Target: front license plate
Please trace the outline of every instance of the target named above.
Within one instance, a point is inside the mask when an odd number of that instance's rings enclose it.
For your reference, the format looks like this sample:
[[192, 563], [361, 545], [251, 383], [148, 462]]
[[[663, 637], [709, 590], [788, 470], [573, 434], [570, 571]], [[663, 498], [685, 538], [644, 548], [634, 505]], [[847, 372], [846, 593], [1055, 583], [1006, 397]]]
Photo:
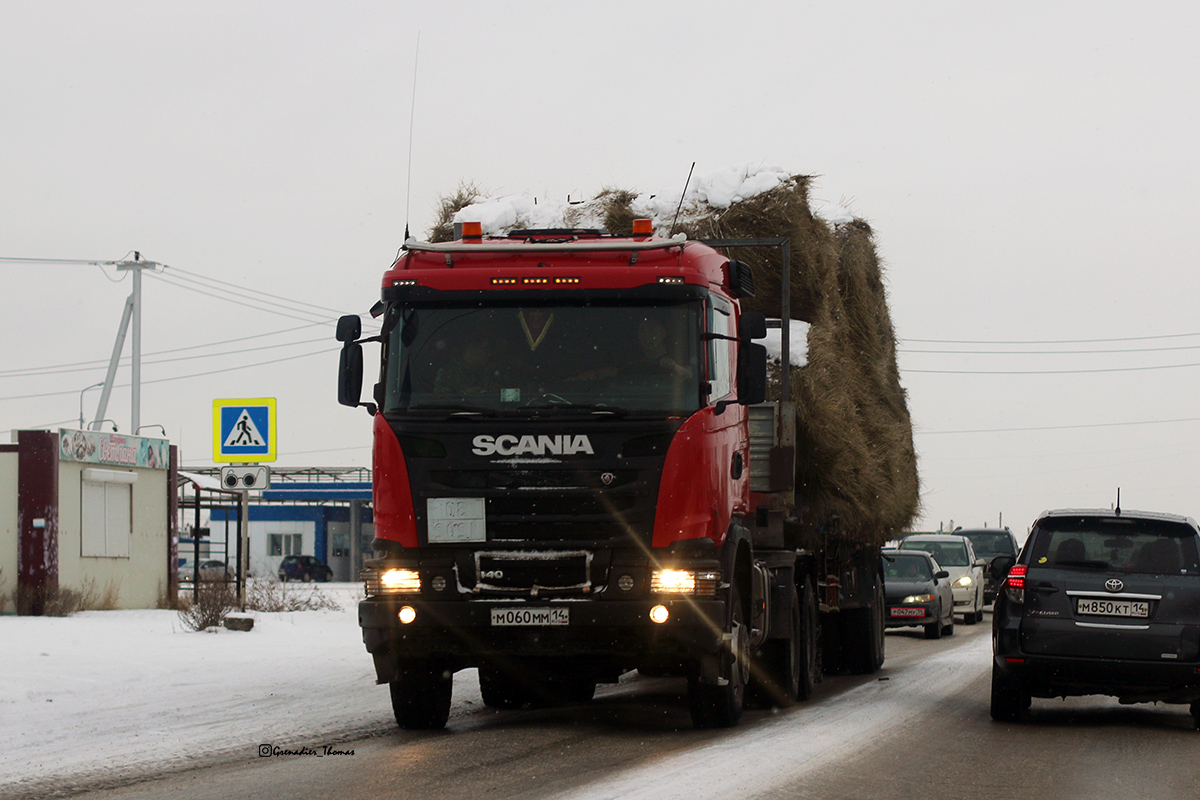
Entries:
[[542, 626], [569, 625], [569, 609], [565, 607], [541, 607], [537, 608], [491, 608], [491, 626]]
[[891, 609], [891, 617], [923, 617], [925, 613], [924, 609], [920, 608], [898, 607]]
[[1077, 599], [1077, 613], [1083, 615], [1097, 615], [1142, 618], [1147, 618], [1149, 614], [1150, 603], [1145, 601], [1094, 599], [1082, 599]]

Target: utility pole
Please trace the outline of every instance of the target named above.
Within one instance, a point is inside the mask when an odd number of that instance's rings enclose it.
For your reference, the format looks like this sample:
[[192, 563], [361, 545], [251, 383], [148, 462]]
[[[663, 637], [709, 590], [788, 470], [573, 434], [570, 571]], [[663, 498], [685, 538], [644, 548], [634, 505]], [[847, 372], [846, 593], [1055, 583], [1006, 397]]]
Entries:
[[141, 301], [142, 273], [143, 269], [157, 269], [164, 266], [156, 262], [142, 260], [139, 252], [135, 251], [133, 261], [109, 262], [119, 270], [129, 270], [132, 274], [132, 291], [126, 301], [96, 413], [95, 420], [105, 419], [107, 408], [126, 335], [132, 326], [131, 359], [131, 422], [130, 433], [135, 435], [140, 425], [141, 349]]

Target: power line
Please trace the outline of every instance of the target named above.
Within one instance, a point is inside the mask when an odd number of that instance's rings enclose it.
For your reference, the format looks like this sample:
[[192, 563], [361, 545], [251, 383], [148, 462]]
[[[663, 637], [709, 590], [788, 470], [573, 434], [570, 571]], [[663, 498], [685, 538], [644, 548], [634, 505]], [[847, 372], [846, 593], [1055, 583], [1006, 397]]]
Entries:
[[[218, 299], [237, 305], [268, 313], [274, 314], [292, 319], [309, 322], [314, 320], [312, 313], [297, 309], [288, 309], [297, 313], [288, 313], [271, 308], [264, 307], [261, 300], [258, 304], [243, 302], [234, 299], [227, 294], [217, 294], [203, 290], [199, 288], [185, 285], [163, 275], [151, 273], [153, 277], [182, 289]], [[331, 324], [335, 321], [331, 318], [319, 320], [323, 324]], [[307, 316], [297, 316], [298, 313], [307, 314]]]
[[281, 300], [294, 305], [306, 306], [319, 310], [337, 314], [344, 313], [337, 310], [303, 301], [294, 300], [270, 293], [192, 272], [176, 267], [168, 267], [172, 273], [180, 273], [179, 277], [188, 276], [193, 281], [205, 281], [254, 293], [277, 300]]
[[1107, 349], [1081, 350], [1046, 350], [1042, 351], [1026, 350], [929, 350], [898, 348], [898, 352], [913, 354], [949, 354], [972, 355], [1067, 355], [1090, 354], [1113, 354], [1179, 351], [1200, 349], [1200, 345], [1152, 348]]
[[1075, 370], [1014, 370], [1008, 371], [958, 370], [901, 369], [901, 373], [974, 375], [1048, 375], [1112, 373], [1200, 367], [1200, 363], [1181, 364], [1118, 368], [1081, 369]]
[[[265, 361], [208, 371], [151, 380], [142, 380], [143, 385], [162, 383], [211, 375], [268, 365], [334, 352], [341, 348], [335, 347], [297, 355], [278, 358]], [[72, 395], [79, 395], [79, 390], [73, 389], [64, 391], [0, 397], [0, 401], [32, 399]], [[132, 384], [127, 383], [114, 386], [114, 388], [127, 388]]]
[[1049, 426], [1019, 427], [983, 429], [971, 429], [936, 431], [924, 431], [914, 429], [914, 435], [934, 435], [1019, 432], [1033, 432], [1076, 429], [1081, 429], [1168, 424], [1200, 421], [1200, 417], [1186, 418], [1105, 423], [1081, 424]]
[[1167, 334], [1135, 337], [1053, 340], [957, 340], [935, 339], [901, 338], [906, 342], [932, 344], [954, 344], [965, 345], [969, 344], [992, 345], [1056, 345], [1138, 341], [1194, 337], [1200, 336], [1200, 332], [1192, 333]]

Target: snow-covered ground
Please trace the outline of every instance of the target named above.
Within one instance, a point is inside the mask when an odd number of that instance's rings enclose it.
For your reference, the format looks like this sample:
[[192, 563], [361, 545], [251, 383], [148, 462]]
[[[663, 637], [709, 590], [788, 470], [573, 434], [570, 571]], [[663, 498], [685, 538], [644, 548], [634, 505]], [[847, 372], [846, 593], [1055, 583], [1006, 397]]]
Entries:
[[[320, 743], [323, 737], [392, 725], [387, 688], [375, 685], [372, 663], [363, 646], [355, 612], [361, 584], [332, 584], [287, 591], [320, 591], [335, 599], [341, 610], [253, 614], [257, 621], [251, 632], [193, 632], [185, 628], [174, 610], [86, 611], [67, 618], [0, 616], [0, 743], [0, 796], [57, 782], [72, 784], [137, 772], [182, 767], [237, 753], [255, 753], [259, 744]], [[456, 681], [456, 703], [469, 699], [473, 681]]]

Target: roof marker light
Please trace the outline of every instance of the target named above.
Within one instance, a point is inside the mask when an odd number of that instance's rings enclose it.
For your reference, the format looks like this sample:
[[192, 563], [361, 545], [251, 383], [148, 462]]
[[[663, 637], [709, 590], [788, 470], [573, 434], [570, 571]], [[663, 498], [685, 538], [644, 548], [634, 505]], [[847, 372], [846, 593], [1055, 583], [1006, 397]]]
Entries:
[[491, 278], [491, 285], [514, 285], [518, 283], [518, 279], [514, 277], [510, 278]]
[[532, 284], [537, 285], [544, 284], [548, 284], [550, 279], [545, 277], [527, 277], [522, 279], [522, 283], [527, 285]]
[[635, 219], [632, 223], [632, 231], [634, 236], [648, 236], [653, 235], [653, 221], [650, 219]]
[[682, 284], [686, 282], [683, 276], [659, 276], [656, 281], [661, 284]]
[[559, 285], [568, 284], [580, 284], [580, 278], [576, 277], [554, 277], [554, 283]]
[[393, 280], [392, 285], [393, 287], [406, 286], [414, 286], [418, 284], [418, 280], [409, 278], [411, 279], [399, 279]]
[[482, 223], [477, 221], [475, 222], [461, 222], [462, 239], [482, 239]]

